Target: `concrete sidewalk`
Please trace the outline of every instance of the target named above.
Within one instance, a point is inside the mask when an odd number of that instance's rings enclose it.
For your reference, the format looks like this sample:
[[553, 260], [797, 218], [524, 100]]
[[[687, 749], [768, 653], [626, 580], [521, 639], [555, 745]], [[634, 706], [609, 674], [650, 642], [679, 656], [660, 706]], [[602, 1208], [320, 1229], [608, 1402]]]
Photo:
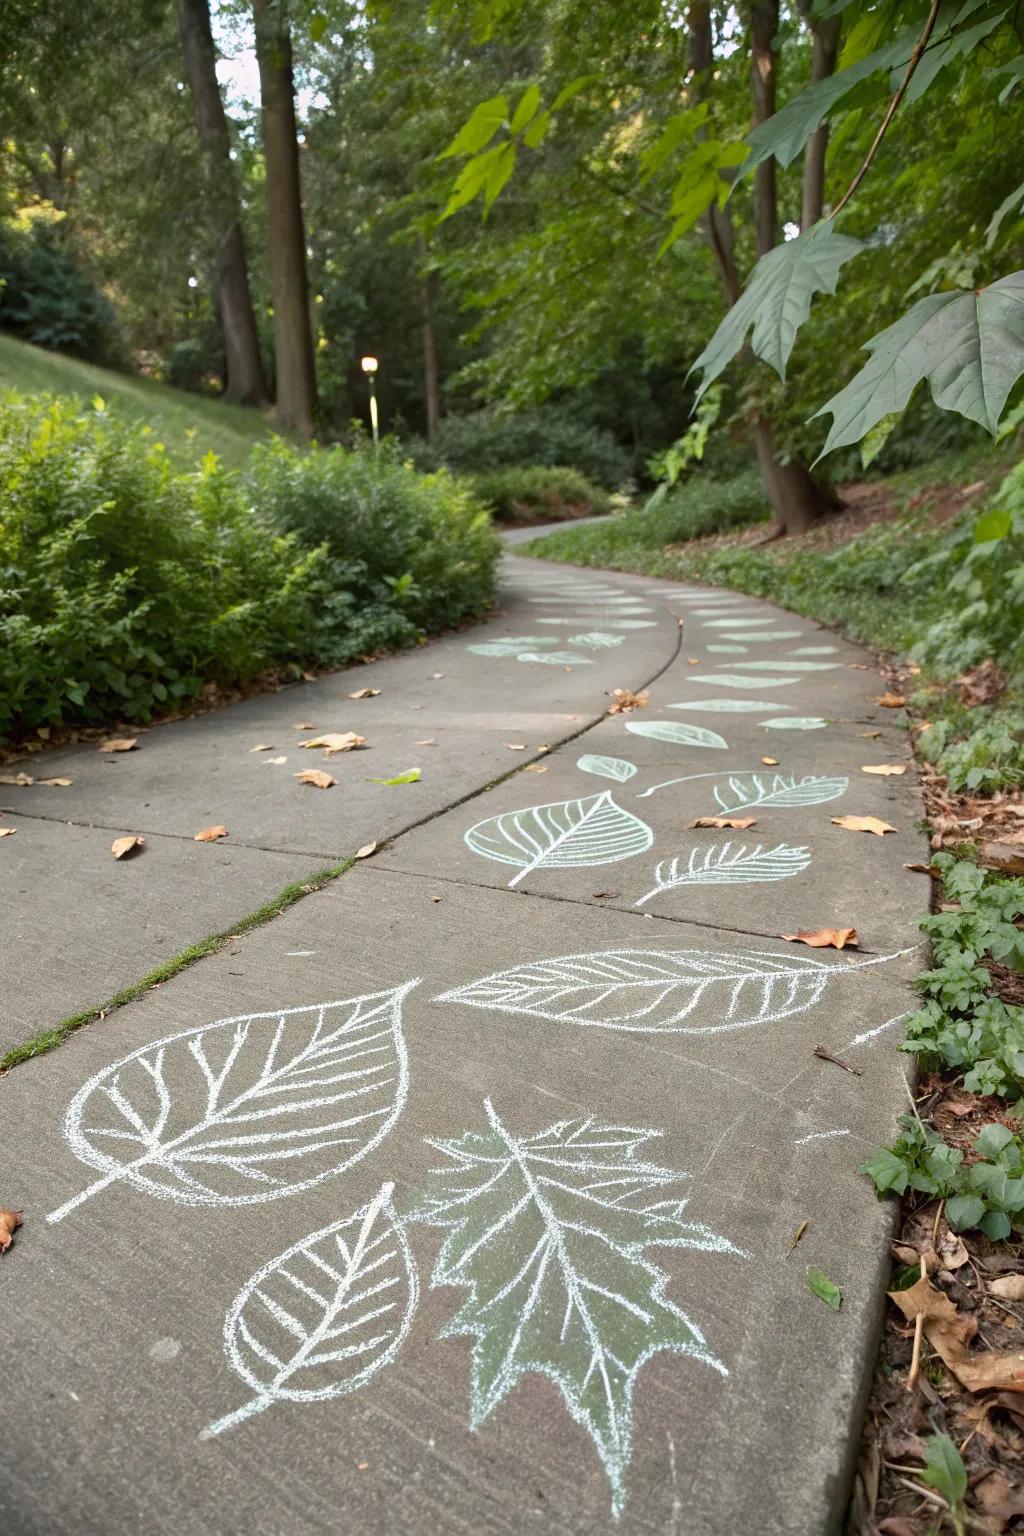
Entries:
[[[854, 1169], [906, 1102], [897, 1041], [915, 973], [922, 845], [907, 739], [868, 655], [814, 625], [749, 598], [508, 558], [502, 617], [418, 652], [153, 732], [115, 767], [84, 749], [59, 759], [73, 790], [12, 790], [19, 839], [36, 830], [63, 851], [46, 901], [73, 885], [60, 910], [28, 905], [7, 992], [17, 1039], [269, 898], [290, 873], [386, 843], [320, 892], [3, 1079], [0, 1203], [25, 1208], [17, 1244], [1, 1261], [10, 1345], [5, 1373], [7, 1472], [0, 1484], [0, 1529], [12, 1536], [296, 1536], [300, 1533], [671, 1533], [675, 1536], [814, 1536], [839, 1529], [881, 1310], [888, 1216]], [[99, 895], [89, 839], [105, 853], [114, 830], [146, 830], [147, 850]], [[331, 759], [295, 749], [297, 722], [367, 734], [369, 750]], [[861, 948], [840, 953], [784, 942], [781, 933], [855, 925]], [[608, 717], [608, 690], [649, 685], [648, 707]], [[808, 1290], [807, 1267], [823, 1269], [844, 1293], [837, 1313]], [[289, 774], [323, 765], [340, 781], [333, 791], [304, 790]], [[193, 844], [193, 831], [216, 820], [231, 828], [227, 845]], [[834, 824], [850, 814], [891, 824], [885, 837]], [[145, 909], [142, 876], [167, 888], [165, 909]], [[367, 784], [416, 764], [419, 785]], [[289, 762], [268, 767], [249, 748], [266, 742]], [[348, 701], [357, 686], [381, 687], [380, 698]], [[61, 966], [40, 935], [61, 932]], [[693, 828], [709, 815], [749, 825]]]

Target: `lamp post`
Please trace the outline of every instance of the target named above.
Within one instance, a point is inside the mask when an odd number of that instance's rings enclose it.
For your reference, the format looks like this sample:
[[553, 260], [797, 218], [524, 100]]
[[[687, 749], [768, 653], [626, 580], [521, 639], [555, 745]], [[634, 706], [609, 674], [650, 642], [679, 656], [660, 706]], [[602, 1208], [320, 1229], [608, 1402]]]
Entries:
[[370, 400], [370, 414], [372, 434], [372, 439], [376, 449], [379, 444], [379, 430], [378, 411], [375, 384], [375, 377], [380, 361], [374, 356], [368, 355], [361, 358], [361, 367], [368, 380]]

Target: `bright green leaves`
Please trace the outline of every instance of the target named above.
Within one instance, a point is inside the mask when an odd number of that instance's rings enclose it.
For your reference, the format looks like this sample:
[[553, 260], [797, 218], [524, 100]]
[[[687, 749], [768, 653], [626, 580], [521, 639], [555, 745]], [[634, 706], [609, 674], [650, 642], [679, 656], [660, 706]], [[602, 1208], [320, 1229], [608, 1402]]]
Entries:
[[[516, 169], [518, 142], [537, 150], [550, 128], [551, 116], [597, 77], [578, 76], [559, 92], [549, 109], [540, 112], [541, 90], [535, 83], [527, 87], [511, 114], [507, 96], [499, 95], [479, 104], [454, 139], [438, 158], [443, 159], [466, 155], [471, 156], [458, 175], [441, 218], [446, 219], [482, 195], [484, 217]], [[494, 146], [490, 142], [503, 126], [509, 135]]]
[[446, 148], [438, 158], [443, 159], [467, 154], [476, 155], [486, 146], [502, 124], [508, 119], [509, 111], [507, 99], [504, 95], [498, 95], [478, 105], [450, 145]]
[[865, 344], [872, 357], [851, 382], [815, 414], [832, 413], [833, 422], [821, 455], [859, 440], [885, 416], [903, 410], [918, 384], [927, 379], [936, 405], [976, 421], [994, 435], [1010, 389], [1024, 372], [1024, 271], [1003, 278], [978, 292], [939, 293], [920, 300], [902, 318]]
[[796, 239], [773, 249], [759, 260], [739, 301], [732, 307], [692, 367], [704, 370], [697, 402], [743, 346], [750, 331], [753, 352], [771, 365], [782, 378], [800, 326], [806, 321], [815, 292], [835, 293], [841, 267], [863, 248], [860, 241], [837, 233], [829, 219], [812, 227]]
[[691, 110], [670, 116], [659, 136], [642, 152], [639, 161], [641, 184], [645, 184], [685, 146], [692, 145], [678, 173], [669, 210], [673, 223], [659, 250], [659, 256], [692, 227], [713, 203], [723, 207], [730, 192], [730, 183], [721, 173], [744, 163], [749, 152], [744, 143], [727, 143], [716, 138], [705, 137], [693, 143], [708, 119], [708, 105], [702, 102]]
[[968, 1485], [968, 1477], [960, 1452], [949, 1436], [940, 1433], [930, 1436], [926, 1442], [925, 1457], [925, 1470], [920, 1474], [920, 1481], [933, 1488], [945, 1499], [953, 1514], [957, 1530], [963, 1530], [962, 1525], [957, 1518], [962, 1512]]

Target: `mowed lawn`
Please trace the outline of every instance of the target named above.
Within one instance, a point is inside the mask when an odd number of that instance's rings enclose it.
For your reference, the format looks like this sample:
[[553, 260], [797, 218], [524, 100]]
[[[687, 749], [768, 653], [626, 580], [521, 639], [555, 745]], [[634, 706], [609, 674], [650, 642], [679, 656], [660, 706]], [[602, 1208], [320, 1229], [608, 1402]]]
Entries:
[[192, 464], [211, 450], [231, 468], [245, 468], [253, 444], [274, 435], [276, 429], [271, 419], [264, 413], [172, 388], [154, 381], [117, 372], [43, 350], [0, 333], [0, 391], [12, 389], [27, 393], [48, 393], [77, 396], [87, 403], [100, 396], [109, 410], [117, 416], [147, 423], [171, 456], [181, 464]]

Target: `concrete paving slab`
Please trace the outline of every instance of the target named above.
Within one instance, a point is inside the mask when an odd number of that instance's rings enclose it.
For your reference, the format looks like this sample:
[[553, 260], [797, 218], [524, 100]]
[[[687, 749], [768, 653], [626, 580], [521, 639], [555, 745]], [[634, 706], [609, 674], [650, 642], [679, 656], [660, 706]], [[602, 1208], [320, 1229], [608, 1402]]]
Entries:
[[[512, 966], [636, 946], [636, 924], [620, 913], [577, 908], [467, 887], [438, 888], [363, 866], [216, 957], [19, 1070], [4, 1083], [5, 1197], [24, 1207], [26, 1224], [4, 1266], [5, 1300], [22, 1339], [6, 1370], [7, 1473], [0, 1487], [0, 1527], [27, 1536], [336, 1531], [339, 1515], [362, 1536], [403, 1531], [669, 1531], [681, 1507], [691, 1536], [739, 1530], [805, 1535], [832, 1530], [878, 1312], [887, 1215], [854, 1172], [856, 1153], [886, 1131], [903, 1092], [886, 1033], [856, 1048], [848, 1041], [908, 1002], [912, 958], [858, 970], [835, 956], [818, 1000], [798, 1011], [719, 1034], [725, 995], [705, 992], [685, 1024], [709, 1033], [632, 1032], [549, 1018], [507, 998], [484, 1007], [443, 996]], [[193, 1176], [235, 1196], [255, 1186], [236, 1169], [189, 1163], [159, 1191], [117, 1178], [51, 1225], [43, 1217], [97, 1179], [63, 1138], [62, 1111], [84, 1085], [133, 1050], [231, 1014], [300, 1007], [401, 986], [423, 976], [403, 1001], [409, 1092], [387, 1135], [347, 1171], [255, 1206], [186, 1204]], [[556, 1270], [562, 1262], [552, 1230], [573, 1246], [566, 1260], [599, 1289], [576, 1293], [599, 1335], [609, 1398], [573, 1399], [586, 1374], [563, 1291], [511, 1285], [509, 1306], [536, 1319], [532, 1335], [486, 1399], [472, 1391], [471, 1341], [452, 1320], [472, 1294], [436, 1270], [443, 1230], [419, 1219], [402, 1221], [421, 1285], [398, 1349], [358, 1388], [328, 1399], [345, 1369], [337, 1362], [309, 1384], [323, 1400], [277, 1401], [207, 1441], [199, 1433], [253, 1399], [222, 1348], [223, 1320], [256, 1271], [304, 1237], [370, 1207], [391, 1181], [398, 1213], [436, 1214], [452, 1191], [438, 1166], [455, 1166], [437, 1140], [469, 1160], [456, 1176], [457, 1200], [490, 1183], [496, 1146], [505, 1135], [507, 1181], [460, 1250], [487, 1296], [513, 1282], [539, 1236]], [[86, 1140], [125, 1157], [125, 1146], [101, 1134], [127, 1124], [122, 1099], [151, 1123], [159, 1104], [140, 1096], [155, 1070], [171, 1096], [174, 1134], [208, 1113], [210, 1086], [189, 1052], [166, 1050], [99, 1082], [80, 1120]], [[280, 1348], [275, 1308], [318, 1307], [297, 1285], [265, 1277], [245, 1323], [261, 1349]], [[689, 951], [698, 934], [652, 918], [640, 949], [650, 965]], [[517, 1158], [563, 1203], [536, 1224], [506, 1213], [531, 1191]], [[843, 1289], [843, 1311], [833, 1314], [806, 1289], [807, 1265], [822, 1266]], [[820, 1042], [856, 1053], [859, 1078], [811, 1055]], [[327, 1144], [307, 1148], [300, 1184], [338, 1161]], [[485, 1333], [480, 1356], [514, 1347], [509, 1316]], [[322, 1296], [329, 1275], [292, 1257], [293, 1277]], [[233, 1031], [206, 1037], [204, 1061], [219, 1070]], [[643, 1359], [627, 1391], [613, 1361], [616, 1349]], [[617, 1408], [614, 1431], [585, 1418], [587, 1401]], [[733, 941], [700, 934], [699, 943], [728, 963]], [[572, 1236], [577, 1203], [597, 1237]], [[784, 947], [749, 940], [765, 965]], [[787, 1254], [799, 1222], [811, 1223], [796, 1255]], [[578, 1418], [550, 1375], [561, 1367]], [[300, 1080], [306, 1101], [319, 1080], [307, 1066]], [[660, 1168], [689, 1177], [663, 1183]]]
[[101, 1004], [166, 959], [214, 932], [224, 931], [294, 881], [309, 875], [316, 865], [309, 857], [149, 835], [142, 853], [117, 862], [111, 854], [112, 833], [11, 814], [4, 824], [16, 826], [16, 835], [3, 840], [3, 879], [0, 883], [0, 931], [3, 935], [0, 992], [0, 1055], [76, 1011]]

